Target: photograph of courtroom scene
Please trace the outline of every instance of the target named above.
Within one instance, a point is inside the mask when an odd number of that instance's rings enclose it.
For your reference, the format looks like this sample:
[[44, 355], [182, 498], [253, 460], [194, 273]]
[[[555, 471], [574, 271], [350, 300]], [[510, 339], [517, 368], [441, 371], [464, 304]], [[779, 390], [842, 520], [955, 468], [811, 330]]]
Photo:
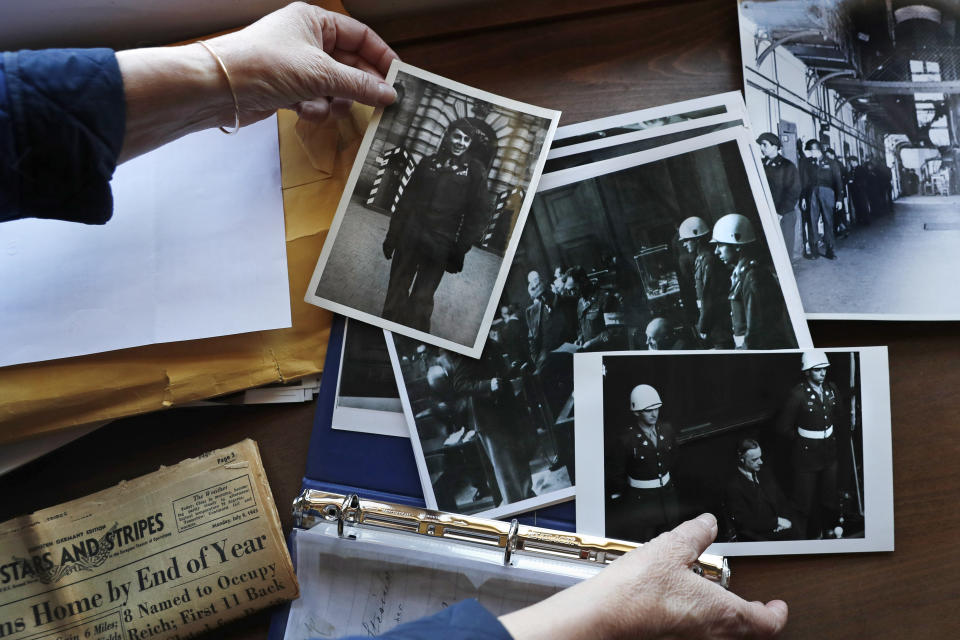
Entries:
[[396, 381], [382, 329], [355, 320], [345, 319], [345, 334], [337, 400], [337, 406], [381, 412], [402, 413], [402, 406], [397, 388]]
[[561, 443], [538, 412], [542, 410], [542, 398], [526, 363], [511, 360], [499, 347], [504, 331], [495, 323], [481, 358], [473, 359], [394, 334], [399, 370], [414, 419], [416, 431], [424, 458], [417, 463], [426, 467], [439, 510], [472, 514], [548, 495], [572, 486], [572, 417], [568, 419], [569, 443]]
[[677, 355], [668, 357], [604, 356], [603, 404], [605, 535], [641, 543], [703, 512], [712, 512], [719, 522], [718, 542], [742, 542], [864, 538], [864, 487], [862, 422], [859, 353], [811, 351], [800, 353]]
[[746, 106], [765, 157], [764, 161], [786, 240], [792, 245], [792, 258], [805, 311], [817, 314], [872, 314], [939, 319], [960, 318], [960, 297], [944, 294], [955, 289], [954, 275], [960, 268], [960, 223], [954, 214], [960, 201], [960, 38], [957, 27], [960, 3], [934, 0], [773, 0], [764, 2], [740, 1], [740, 22]]
[[[561, 377], [568, 392], [572, 385], [572, 353], [578, 351], [711, 349], [741, 347], [751, 349], [794, 348], [797, 343], [738, 145], [729, 141], [586, 179], [536, 194], [499, 304], [524, 312], [516, 314], [526, 325], [526, 350], [522, 343], [510, 347], [523, 354], [536, 371]], [[742, 303], [747, 289], [754, 300], [748, 315]], [[566, 397], [550, 403], [555, 410], [563, 406]], [[716, 231], [722, 242], [712, 243]]]
[[480, 99], [401, 71], [396, 76], [397, 101], [384, 110], [315, 293], [320, 297], [470, 348], [474, 345], [523, 202], [552, 121]]

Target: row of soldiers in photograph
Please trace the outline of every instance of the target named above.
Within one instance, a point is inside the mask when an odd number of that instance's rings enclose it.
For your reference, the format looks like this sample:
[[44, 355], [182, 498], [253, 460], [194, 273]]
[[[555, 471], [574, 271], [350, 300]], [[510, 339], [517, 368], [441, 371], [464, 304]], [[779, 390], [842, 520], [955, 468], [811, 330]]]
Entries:
[[836, 260], [836, 237], [845, 237], [855, 225], [869, 225], [871, 221], [892, 212], [892, 172], [877, 155], [861, 162], [856, 156], [847, 156], [845, 163], [832, 149], [813, 139], [807, 141], [803, 148], [807, 156], [801, 158], [799, 168], [782, 154], [782, 142], [777, 135], [767, 132], [756, 138], [763, 155], [764, 167], [791, 261], [796, 261], [801, 254], [808, 259], [818, 259], [821, 243], [827, 259]]
[[[782, 490], [768, 467], [764, 467], [763, 448], [757, 438], [742, 438], [723, 464], [727, 471], [718, 521], [733, 528], [725, 537], [741, 541], [812, 539], [850, 535], [850, 531], [844, 531], [838, 487], [838, 439], [844, 402], [837, 386], [826, 377], [830, 362], [823, 351], [809, 351], [801, 354], [801, 380], [786, 394], [774, 428], [775, 432], [789, 443], [791, 450], [792, 484], [790, 497]], [[633, 387], [628, 402], [635, 421], [618, 432], [617, 445], [607, 456], [608, 511], [606, 535], [645, 542], [680, 523], [680, 501], [675, 478], [678, 455], [677, 432], [671, 424], [661, 418], [662, 399], [653, 385], [641, 384]], [[621, 426], [608, 423], [607, 430]], [[623, 415], [613, 410], [610, 415]]]
[[778, 280], [770, 265], [763, 258], [754, 224], [743, 215], [729, 214], [720, 218], [712, 227], [700, 217], [689, 217], [679, 225], [678, 234], [687, 256], [690, 267], [677, 269], [682, 288], [695, 291], [696, 307], [688, 326], [683, 314], [676, 313], [648, 318], [641, 341], [632, 336], [628, 328], [638, 308], [647, 306], [645, 300], [631, 300], [614, 284], [602, 285], [581, 266], [555, 271], [552, 283], [547, 283], [539, 271], [530, 271], [527, 276], [527, 290], [530, 301], [521, 314], [515, 305], [502, 305], [500, 316], [491, 327], [491, 340], [516, 362], [529, 362], [540, 372], [555, 351], [609, 351], [630, 349], [671, 350], [712, 348], [719, 349], [774, 349], [795, 347], [796, 343]]

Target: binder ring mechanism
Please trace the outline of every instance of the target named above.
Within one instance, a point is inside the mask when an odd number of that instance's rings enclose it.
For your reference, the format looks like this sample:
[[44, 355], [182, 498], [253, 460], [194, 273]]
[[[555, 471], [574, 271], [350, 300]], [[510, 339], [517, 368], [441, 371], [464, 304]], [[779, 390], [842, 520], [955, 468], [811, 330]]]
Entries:
[[[502, 521], [455, 514], [360, 498], [357, 494], [344, 495], [315, 490], [305, 490], [293, 501], [294, 526], [307, 529], [321, 522], [336, 522], [338, 537], [345, 537], [345, 524], [394, 530], [452, 541], [472, 543], [502, 550], [503, 565], [509, 565], [517, 553], [570, 561], [605, 565], [640, 545], [630, 542], [522, 525], [515, 519], [508, 523]], [[729, 584], [730, 570], [726, 557], [703, 553], [691, 568], [694, 572], [727, 588]]]

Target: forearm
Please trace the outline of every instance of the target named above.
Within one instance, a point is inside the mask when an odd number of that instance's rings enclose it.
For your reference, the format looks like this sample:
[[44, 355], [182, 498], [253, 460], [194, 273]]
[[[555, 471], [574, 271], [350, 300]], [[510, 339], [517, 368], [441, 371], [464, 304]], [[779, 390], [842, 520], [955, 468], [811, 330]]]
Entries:
[[298, 1], [262, 18], [246, 28], [204, 41], [211, 50], [198, 43], [174, 47], [150, 48], [120, 52], [117, 57], [123, 79], [128, 115], [121, 160], [129, 159], [188, 133], [216, 126], [233, 126], [237, 118], [242, 126], [267, 118], [279, 108], [291, 108], [307, 119], [322, 121], [333, 112], [343, 113], [353, 99], [372, 106], [384, 106], [394, 101], [396, 92], [382, 80], [396, 54], [371, 30], [353, 19]]
[[[603, 612], [616, 612], [616, 602], [593, 602], [592, 585], [581, 583], [556, 594], [541, 602], [499, 617], [500, 622], [515, 640], [555, 640], [559, 638], [566, 640], [607, 640], [621, 636], [614, 628], [614, 622], [618, 617]], [[635, 640], [651, 637], [635, 620], [628, 636]], [[637, 599], [635, 594], [629, 594], [631, 598]]]
[[227, 80], [214, 57], [198, 43], [182, 46], [139, 49], [117, 52], [117, 59], [123, 80], [127, 111], [125, 137], [119, 160], [123, 162], [192, 132], [223, 125], [232, 125], [234, 121], [234, 106]]

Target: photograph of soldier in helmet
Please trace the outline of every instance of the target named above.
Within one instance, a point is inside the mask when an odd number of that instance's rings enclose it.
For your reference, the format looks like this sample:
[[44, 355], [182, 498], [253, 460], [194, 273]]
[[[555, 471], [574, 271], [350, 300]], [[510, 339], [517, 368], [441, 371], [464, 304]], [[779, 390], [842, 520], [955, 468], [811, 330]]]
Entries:
[[731, 313], [733, 339], [737, 349], [774, 349], [797, 346], [790, 331], [786, 309], [776, 276], [765, 262], [761, 253], [756, 250], [757, 237], [752, 224], [746, 217], [739, 214], [728, 214], [719, 219], [714, 227], [712, 242], [716, 245], [716, 254], [724, 264], [732, 269], [728, 299]]
[[541, 170], [559, 114], [470, 88], [401, 63], [393, 81], [399, 99], [376, 116], [364, 139], [308, 289], [307, 301], [358, 320], [477, 358], [494, 315], [508, 264], [505, 258], [516, 243], [534, 192], [531, 186]]
[[[585, 398], [586, 414], [577, 416], [578, 523], [601, 519], [603, 527], [584, 532], [643, 542], [699, 513], [711, 512], [718, 518], [718, 543], [789, 543], [793, 541], [862, 541], [868, 536], [871, 501], [884, 497], [886, 504], [874, 502], [876, 515], [892, 509], [892, 492], [867, 474], [867, 470], [882, 478], [890, 463], [875, 452], [889, 447], [889, 406], [885, 389], [873, 383], [865, 387], [862, 379], [886, 378], [885, 349], [702, 353], [606, 353], [577, 355], [577, 399]], [[588, 471], [603, 463], [602, 481]], [[802, 553], [787, 546], [766, 552]], [[600, 397], [596, 409], [590, 396]]]
[[659, 418], [663, 401], [654, 386], [639, 384], [630, 391], [629, 405], [635, 421], [623, 428], [618, 448], [611, 458], [619, 457], [619, 461], [611, 459], [611, 466], [620, 465], [623, 469], [612, 471], [611, 500], [622, 500], [617, 509], [623, 517], [612, 519], [606, 533], [612, 537], [648, 540], [663, 532], [671, 529], [679, 523], [679, 508], [675, 483], [671, 481], [671, 471], [675, 460], [676, 438], [671, 424]]
[[843, 397], [836, 383], [828, 378], [829, 358], [823, 350], [804, 351], [801, 362], [801, 379], [792, 389], [786, 399], [777, 426], [777, 433], [788, 442], [791, 450], [793, 478], [793, 498], [806, 522], [806, 536], [817, 535], [837, 521], [839, 508], [837, 485], [838, 458], [837, 453], [837, 438], [838, 426], [843, 419]]

